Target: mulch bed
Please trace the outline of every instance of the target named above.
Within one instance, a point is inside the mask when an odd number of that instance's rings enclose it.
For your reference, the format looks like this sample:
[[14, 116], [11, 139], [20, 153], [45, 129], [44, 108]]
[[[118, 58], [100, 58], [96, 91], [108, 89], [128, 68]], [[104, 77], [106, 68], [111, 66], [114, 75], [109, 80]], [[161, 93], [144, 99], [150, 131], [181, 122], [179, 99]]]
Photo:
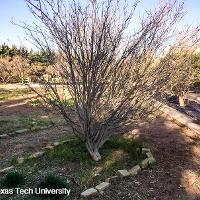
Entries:
[[145, 126], [139, 127], [139, 137], [146, 141], [149, 145], [157, 161], [157, 165], [151, 170], [142, 171], [141, 173], [134, 177], [127, 178], [121, 182], [114, 184], [101, 196], [93, 199], [98, 200], [161, 200], [200, 200], [200, 140], [197, 138], [191, 138], [187, 136], [187, 134], [192, 135], [191, 131], [184, 128], [182, 128], [170, 121], [166, 121], [165, 119], [160, 118], [155, 120], [150, 124]]

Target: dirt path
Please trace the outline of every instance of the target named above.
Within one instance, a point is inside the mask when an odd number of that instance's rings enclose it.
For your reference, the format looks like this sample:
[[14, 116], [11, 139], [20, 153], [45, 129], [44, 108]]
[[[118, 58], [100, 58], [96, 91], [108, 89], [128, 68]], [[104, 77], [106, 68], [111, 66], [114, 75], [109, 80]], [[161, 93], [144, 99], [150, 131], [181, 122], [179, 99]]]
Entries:
[[16, 136], [5, 139], [0, 140], [0, 169], [7, 167], [11, 165], [11, 160], [18, 157], [22, 156], [27, 155], [34, 152], [41, 151], [43, 147], [56, 141], [58, 141], [69, 136], [71, 132], [70, 129], [63, 126], [58, 126], [60, 127], [54, 127], [44, 130], [25, 134], [17, 135]]
[[168, 200], [195, 200], [200, 199], [200, 139], [192, 139], [186, 135], [193, 135], [190, 131], [180, 127], [172, 122], [159, 118], [147, 126], [139, 127], [138, 132], [139, 130], [138, 136], [147, 142], [152, 150], [157, 161], [157, 165], [151, 170], [144, 170], [137, 176], [128, 178], [119, 183], [114, 184], [100, 197], [93, 199], [98, 200]]

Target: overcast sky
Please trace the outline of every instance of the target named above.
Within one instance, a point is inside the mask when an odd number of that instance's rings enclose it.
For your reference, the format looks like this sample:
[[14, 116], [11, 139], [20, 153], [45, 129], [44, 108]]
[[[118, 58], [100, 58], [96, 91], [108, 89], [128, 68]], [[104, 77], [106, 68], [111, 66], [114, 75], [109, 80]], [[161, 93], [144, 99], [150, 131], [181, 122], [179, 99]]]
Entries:
[[[12, 24], [11, 22], [12, 18], [15, 22], [19, 23], [20, 21], [24, 21], [28, 23], [30, 23], [34, 21], [34, 19], [30, 13], [29, 10], [23, 0], [0, 0], [0, 43], [1, 45], [4, 41], [5, 42], [11, 45], [12, 44], [20, 45], [21, 43], [26, 46], [30, 45], [24, 40], [24, 34], [22, 29]], [[187, 15], [186, 15], [181, 23], [181, 27], [182, 26], [189, 24], [196, 25], [200, 24], [200, 0], [186, 0], [185, 3], [185, 8], [187, 11]], [[137, 13], [139, 10], [141, 14], [143, 12], [149, 9], [155, 7], [158, 2], [158, 0], [140, 0], [140, 3], [137, 9]]]

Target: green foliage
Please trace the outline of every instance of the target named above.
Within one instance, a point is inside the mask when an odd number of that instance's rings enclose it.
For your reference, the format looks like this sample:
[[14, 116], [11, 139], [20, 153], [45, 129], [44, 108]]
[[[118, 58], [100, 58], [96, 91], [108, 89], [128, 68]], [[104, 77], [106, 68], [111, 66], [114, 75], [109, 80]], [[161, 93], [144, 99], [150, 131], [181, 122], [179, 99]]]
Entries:
[[[68, 162], [80, 162], [81, 168], [75, 172], [75, 176], [81, 188], [86, 185], [90, 185], [92, 181], [93, 182], [98, 182], [99, 180], [103, 180], [107, 177], [113, 175], [117, 170], [125, 168], [129, 168], [137, 164], [146, 157], [142, 153], [142, 149], [144, 145], [141, 141], [137, 140], [132, 140], [126, 139], [122, 137], [115, 137], [110, 140], [106, 142], [100, 150], [102, 156], [102, 160], [98, 162], [93, 161], [90, 156], [83, 142], [77, 139], [69, 142], [65, 144], [60, 145], [53, 149], [48, 151], [46, 160], [50, 159], [54, 163], [61, 165], [65, 165]], [[101, 175], [97, 176], [94, 174], [99, 173], [95, 170], [99, 168]]]
[[15, 132], [16, 130], [23, 129], [30, 129], [34, 127], [42, 127], [51, 125], [52, 123], [53, 122], [48, 119], [34, 119], [30, 117], [26, 116], [24, 116], [17, 119], [1, 120], [0, 123], [0, 135], [3, 134]]
[[115, 137], [106, 142], [104, 146], [103, 147], [102, 151], [105, 151], [107, 149], [121, 149], [128, 153], [131, 158], [138, 160], [141, 158], [142, 154], [142, 149], [144, 146], [143, 142], [142, 142], [138, 140], [129, 140], [122, 137]]
[[10, 90], [6, 90], [0, 89], [0, 101], [5, 100], [7, 100], [11, 98], [21, 96], [27, 94], [28, 94], [32, 91], [30, 89], [26, 89]]
[[46, 50], [38, 51], [28, 50], [26, 47], [22, 46], [18, 48], [17, 47], [16, 45], [12, 45], [12, 47], [8, 47], [10, 46], [8, 45], [4, 43], [5, 44], [0, 45], [0, 56], [4, 57], [7, 56], [11, 57], [11, 58], [17, 55], [21, 56], [24, 58], [25, 58], [29, 59], [30, 63], [35, 63], [50, 64], [54, 63], [55, 59], [55, 52], [49, 51], [51, 50]]
[[24, 183], [24, 175], [21, 173], [17, 171], [11, 171], [7, 173], [3, 180], [1, 184], [4, 187], [15, 187], [20, 185]]
[[83, 142], [79, 140], [72, 140], [66, 144], [60, 145], [59, 146], [48, 153], [51, 158], [56, 158], [61, 161], [62, 163], [64, 158], [64, 161], [79, 161], [86, 164], [87, 163], [91, 164], [93, 162], [90, 157], [86, 148]]
[[50, 103], [50, 104], [54, 105], [58, 105], [61, 104], [67, 107], [73, 107], [74, 106], [74, 102], [73, 98], [68, 98], [70, 99], [61, 100], [61, 101], [60, 103], [58, 99], [52, 99]]
[[198, 54], [195, 54], [192, 58], [193, 71], [194, 71], [192, 83], [191, 88], [194, 89], [200, 89], [200, 53], [196, 53]]
[[[38, 185], [37, 187], [43, 189], [47, 188], [48, 189], [58, 189], [67, 188], [68, 184], [64, 181], [58, 176], [52, 173], [48, 173]], [[59, 199], [57, 198], [64, 196], [60, 194], [52, 195], [54, 194], [48, 194], [46, 195], [41, 195], [42, 197], [46, 198], [50, 198]]]

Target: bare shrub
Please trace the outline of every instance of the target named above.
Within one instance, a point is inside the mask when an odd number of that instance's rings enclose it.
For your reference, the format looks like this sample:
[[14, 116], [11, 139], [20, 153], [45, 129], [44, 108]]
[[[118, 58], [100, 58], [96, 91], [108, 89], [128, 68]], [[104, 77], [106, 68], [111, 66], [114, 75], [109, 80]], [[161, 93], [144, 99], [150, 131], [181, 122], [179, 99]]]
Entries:
[[[159, 99], [161, 102], [162, 93], [169, 88], [170, 80], [170, 76], [166, 62], [157, 62], [158, 58], [163, 57], [164, 51], [170, 40], [174, 39], [176, 23], [181, 19], [184, 14], [182, 5], [175, 0], [162, 2], [157, 9], [147, 12], [145, 16], [140, 20], [140, 25], [137, 30], [134, 26], [134, 12], [137, 5], [137, 1], [131, 6], [122, 1], [114, 0], [96, 1], [90, 0], [82, 2], [72, 1], [67, 3], [62, 0], [58, 1], [54, 0], [25, 0], [32, 13], [40, 22], [34, 26], [24, 24], [23, 27], [35, 45], [39, 48], [51, 51], [56, 49], [57, 61], [54, 67], [60, 74], [62, 84], [56, 84], [43, 80], [45, 92], [39, 94], [46, 102], [58, 108], [65, 119], [71, 126], [75, 134], [85, 142], [87, 148], [93, 159], [97, 161], [101, 159], [99, 152], [99, 148], [113, 135], [117, 134], [116, 130], [127, 125], [137, 119], [145, 119], [148, 114], [155, 110], [154, 99]], [[69, 93], [74, 103], [74, 111], [70, 112], [68, 101]]]

